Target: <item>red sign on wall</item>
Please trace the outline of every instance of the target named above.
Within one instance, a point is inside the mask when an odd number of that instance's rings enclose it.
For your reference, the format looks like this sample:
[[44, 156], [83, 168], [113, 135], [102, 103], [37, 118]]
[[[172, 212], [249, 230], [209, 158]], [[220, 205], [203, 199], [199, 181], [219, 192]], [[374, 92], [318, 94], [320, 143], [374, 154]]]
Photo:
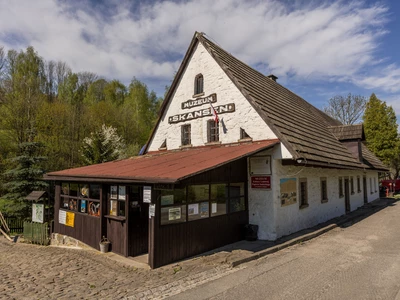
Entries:
[[258, 189], [271, 189], [271, 176], [251, 176], [251, 188]]

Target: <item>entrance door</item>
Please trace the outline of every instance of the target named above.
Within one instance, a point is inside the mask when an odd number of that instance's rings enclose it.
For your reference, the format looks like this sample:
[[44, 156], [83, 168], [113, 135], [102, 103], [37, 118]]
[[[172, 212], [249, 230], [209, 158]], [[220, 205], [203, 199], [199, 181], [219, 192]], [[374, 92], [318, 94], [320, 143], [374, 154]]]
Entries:
[[344, 180], [344, 184], [345, 200], [345, 207], [346, 213], [350, 212], [350, 197], [349, 184], [349, 180], [350, 179], [346, 178]]
[[142, 254], [148, 253], [148, 229], [149, 219], [148, 215], [149, 205], [148, 203], [143, 203], [143, 186], [130, 186], [129, 209], [129, 220], [128, 229], [129, 233], [128, 246], [128, 256], [136, 256]]
[[364, 203], [368, 203], [367, 187], [367, 181], [366, 176], [363, 176], [363, 191], [364, 199]]

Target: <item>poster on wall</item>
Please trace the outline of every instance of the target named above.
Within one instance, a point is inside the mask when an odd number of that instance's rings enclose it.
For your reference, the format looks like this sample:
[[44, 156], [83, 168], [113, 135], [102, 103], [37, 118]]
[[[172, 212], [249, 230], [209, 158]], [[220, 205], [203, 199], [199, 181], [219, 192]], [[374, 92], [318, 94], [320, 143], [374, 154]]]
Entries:
[[65, 225], [66, 223], [66, 211], [62, 210], [59, 210], [59, 223]]
[[66, 215], [66, 220], [65, 225], [67, 226], [74, 227], [74, 223], [75, 213], [69, 212], [67, 212]]
[[211, 213], [213, 214], [217, 213], [217, 203], [213, 202], [215, 203], [212, 203], [211, 209]]
[[201, 218], [208, 217], [209, 217], [209, 203], [207, 202], [204, 202], [200, 203], [200, 214]]
[[168, 220], [170, 221], [174, 220], [178, 220], [181, 219], [181, 208], [179, 207], [175, 207], [177, 208], [171, 208], [169, 209]]
[[110, 191], [111, 193], [110, 198], [115, 199], [117, 199], [118, 191], [118, 186], [111, 186]]
[[32, 207], [32, 222], [44, 223], [44, 204], [33, 204]]
[[250, 175], [271, 175], [271, 156], [256, 156], [254, 157], [250, 157], [249, 161], [250, 163]]
[[80, 212], [85, 213], [86, 211], [86, 200], [81, 200], [81, 205]]
[[188, 207], [188, 214], [189, 216], [193, 215], [197, 215], [199, 212], [199, 204], [197, 203], [195, 204], [189, 204]]
[[143, 186], [143, 202], [146, 203], [151, 203], [151, 186]]
[[290, 205], [296, 203], [297, 199], [296, 186], [296, 178], [283, 178], [281, 179], [280, 180], [280, 188], [281, 202], [281, 206], [285, 206]]
[[118, 197], [119, 200], [126, 200], [126, 187], [124, 186], [119, 186], [119, 190]]

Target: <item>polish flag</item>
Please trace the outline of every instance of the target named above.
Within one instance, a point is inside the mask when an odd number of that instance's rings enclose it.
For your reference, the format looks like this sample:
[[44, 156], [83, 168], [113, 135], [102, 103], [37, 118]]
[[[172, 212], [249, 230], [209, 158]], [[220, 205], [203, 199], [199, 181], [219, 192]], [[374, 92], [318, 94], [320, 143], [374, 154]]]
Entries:
[[220, 122], [219, 121], [219, 118], [217, 113], [215, 109], [214, 108], [210, 102], [211, 110], [211, 112], [213, 116], [216, 123]]

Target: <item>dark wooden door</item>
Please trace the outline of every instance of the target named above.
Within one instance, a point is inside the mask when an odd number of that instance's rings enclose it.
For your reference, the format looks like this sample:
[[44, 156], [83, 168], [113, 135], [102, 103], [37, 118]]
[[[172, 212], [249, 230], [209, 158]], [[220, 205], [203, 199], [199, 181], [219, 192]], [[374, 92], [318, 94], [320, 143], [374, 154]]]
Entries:
[[136, 256], [142, 254], [148, 253], [148, 232], [149, 216], [148, 212], [149, 208], [149, 203], [143, 203], [143, 186], [133, 186], [130, 188], [129, 207], [129, 237], [128, 256]]
[[368, 203], [367, 187], [367, 181], [366, 176], [363, 176], [363, 191], [364, 199], [364, 203]]
[[345, 178], [344, 183], [345, 201], [345, 205], [346, 213], [350, 212], [350, 198], [349, 183], [349, 179], [347, 178]]

